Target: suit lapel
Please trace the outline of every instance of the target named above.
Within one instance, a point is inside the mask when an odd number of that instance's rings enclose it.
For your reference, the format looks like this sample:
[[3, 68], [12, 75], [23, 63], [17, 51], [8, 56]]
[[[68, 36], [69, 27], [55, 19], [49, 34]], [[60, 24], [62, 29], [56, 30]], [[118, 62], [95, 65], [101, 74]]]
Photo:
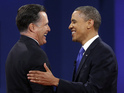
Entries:
[[90, 58], [90, 53], [92, 53], [92, 51], [95, 47], [101, 40], [102, 39], [98, 38], [94, 41], [93, 42], [88, 48], [84, 54], [83, 58], [81, 60], [80, 64], [76, 73], [75, 72], [75, 77], [73, 74], [74, 79], [73, 79], [75, 82], [81, 69], [83, 65], [86, 61], [89, 56]]
[[82, 59], [81, 60], [80, 64], [76, 73], [75, 72], [75, 77], [74, 81], [75, 81], [81, 69], [81, 68], [88, 57], [89, 53], [90, 55], [90, 50], [88, 54], [87, 52], [88, 51], [86, 51]]

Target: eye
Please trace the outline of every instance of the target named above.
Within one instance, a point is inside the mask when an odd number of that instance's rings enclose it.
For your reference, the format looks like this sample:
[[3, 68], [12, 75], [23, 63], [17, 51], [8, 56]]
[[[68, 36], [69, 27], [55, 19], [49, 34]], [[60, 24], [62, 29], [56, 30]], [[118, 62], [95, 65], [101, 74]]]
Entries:
[[46, 23], [45, 26], [48, 26], [48, 23]]
[[77, 22], [75, 21], [71, 22], [74, 24]]
[[77, 21], [76, 20], [72, 20], [72, 22], [74, 25]]

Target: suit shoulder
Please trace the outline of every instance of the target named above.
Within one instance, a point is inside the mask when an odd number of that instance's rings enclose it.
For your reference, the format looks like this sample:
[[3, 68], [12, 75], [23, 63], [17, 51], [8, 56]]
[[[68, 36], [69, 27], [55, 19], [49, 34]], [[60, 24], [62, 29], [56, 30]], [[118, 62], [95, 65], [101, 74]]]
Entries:
[[102, 41], [103, 42], [99, 42], [93, 50], [92, 48], [92, 53], [91, 54], [93, 59], [97, 61], [98, 59], [98, 63], [101, 59], [101, 61], [105, 60], [103, 61], [108, 60], [114, 60], [115, 62], [116, 58], [115, 53], [114, 52], [110, 46], [104, 42]]
[[105, 52], [109, 52], [113, 54], [114, 54], [114, 51], [113, 50], [109, 45], [102, 41], [103, 42], [101, 42], [97, 45], [97, 49], [102, 52], [105, 51], [103, 52], [107, 51]]

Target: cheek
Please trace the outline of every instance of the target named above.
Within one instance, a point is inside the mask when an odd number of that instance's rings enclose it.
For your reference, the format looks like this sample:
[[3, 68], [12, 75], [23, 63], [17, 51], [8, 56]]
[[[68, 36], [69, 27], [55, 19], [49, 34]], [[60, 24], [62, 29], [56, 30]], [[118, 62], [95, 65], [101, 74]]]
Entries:
[[86, 27], [82, 25], [80, 25], [79, 24], [78, 29], [80, 33], [84, 33], [86, 31]]
[[42, 32], [39, 33], [41, 38], [42, 37], [44, 36], [44, 33]]
[[39, 29], [39, 35], [43, 35], [43, 31], [44, 32], [42, 28], [40, 31]]

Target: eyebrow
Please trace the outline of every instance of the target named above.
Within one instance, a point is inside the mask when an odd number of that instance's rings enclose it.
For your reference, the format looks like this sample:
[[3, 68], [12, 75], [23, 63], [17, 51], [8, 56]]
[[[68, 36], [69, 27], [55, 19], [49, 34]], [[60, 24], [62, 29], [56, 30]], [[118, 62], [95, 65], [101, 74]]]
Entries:
[[76, 20], [74, 19], [70, 20], [76, 22]]

